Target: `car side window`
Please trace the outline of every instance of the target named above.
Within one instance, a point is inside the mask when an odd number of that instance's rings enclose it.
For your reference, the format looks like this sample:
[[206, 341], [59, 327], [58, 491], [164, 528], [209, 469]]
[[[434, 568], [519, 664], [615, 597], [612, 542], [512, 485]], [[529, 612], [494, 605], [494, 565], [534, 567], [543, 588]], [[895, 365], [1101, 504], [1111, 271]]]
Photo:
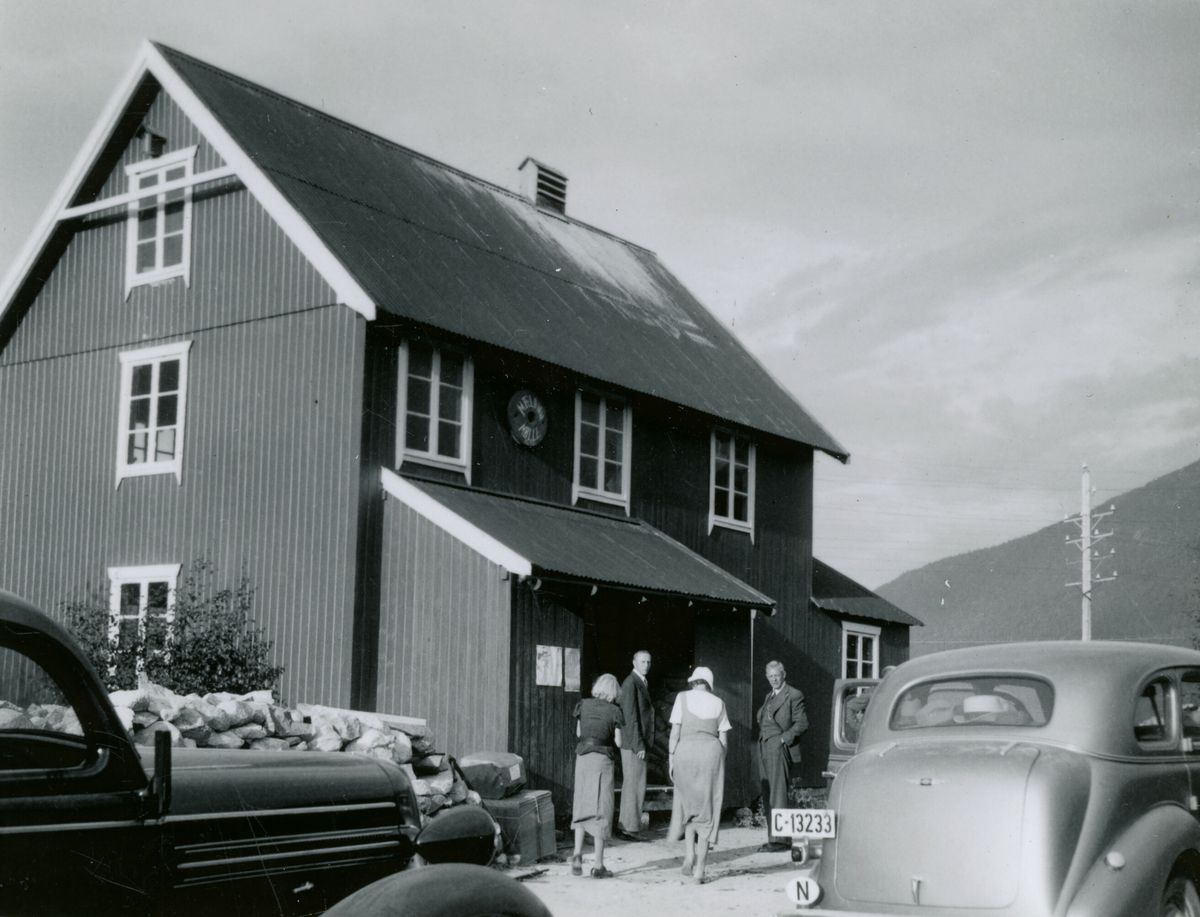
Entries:
[[1200, 746], [1200, 711], [1200, 670], [1185, 670], [1180, 676], [1181, 729], [1184, 738], [1191, 739], [1195, 745]]
[[1143, 745], [1161, 743], [1171, 739], [1171, 680], [1166, 677], [1157, 677], [1147, 684], [1138, 700], [1136, 707], [1134, 729], [1135, 738]]
[[38, 662], [13, 648], [0, 646], [0, 771], [77, 767], [85, 761], [87, 749], [82, 739], [84, 732], [75, 711], [54, 679]]

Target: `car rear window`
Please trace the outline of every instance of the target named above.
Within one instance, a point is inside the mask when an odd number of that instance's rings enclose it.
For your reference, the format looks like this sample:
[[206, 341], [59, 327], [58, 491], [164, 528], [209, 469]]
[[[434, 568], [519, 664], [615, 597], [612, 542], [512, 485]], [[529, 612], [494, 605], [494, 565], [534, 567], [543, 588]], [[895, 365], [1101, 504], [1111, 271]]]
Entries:
[[1050, 720], [1055, 696], [1051, 685], [1038, 679], [999, 675], [926, 682], [912, 687], [901, 694], [893, 708], [889, 726], [894, 730], [930, 727], [990, 726], [1043, 726]]

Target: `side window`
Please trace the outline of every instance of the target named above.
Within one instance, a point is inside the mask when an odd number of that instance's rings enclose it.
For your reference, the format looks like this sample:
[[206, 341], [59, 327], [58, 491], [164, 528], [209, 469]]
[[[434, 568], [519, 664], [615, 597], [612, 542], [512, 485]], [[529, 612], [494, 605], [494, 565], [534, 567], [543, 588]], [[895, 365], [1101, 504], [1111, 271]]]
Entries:
[[12, 647], [0, 646], [0, 775], [7, 771], [80, 766], [84, 761], [87, 749], [82, 744], [69, 741], [54, 741], [58, 737], [82, 737], [84, 733], [75, 711], [53, 677], [34, 659]]
[[115, 651], [108, 676], [117, 678], [119, 684], [130, 684], [144, 665], [148, 653], [163, 652], [169, 639], [173, 618], [176, 583], [181, 564], [110, 568], [109, 640]]
[[470, 359], [452, 350], [437, 348], [415, 341], [405, 341], [401, 346], [399, 389], [402, 415], [398, 424], [397, 463], [412, 461], [462, 472], [470, 484], [471, 466], [471, 439], [473, 388], [473, 365]]
[[123, 478], [159, 474], [173, 474], [181, 483], [183, 438], [188, 376], [188, 359], [191, 341], [118, 354], [121, 368], [116, 480], [118, 486]]
[[748, 438], [720, 428], [714, 428], [711, 437], [710, 474], [710, 502], [709, 533], [716, 526], [749, 532], [753, 540], [755, 465], [756, 451], [754, 443]]
[[581, 391], [576, 391], [575, 450], [573, 492], [573, 503], [582, 498], [617, 505], [629, 510], [630, 467], [632, 423], [630, 407], [620, 398]]
[[842, 678], [878, 678], [878, 641], [881, 629], [876, 626], [843, 621], [843, 653]]
[[839, 718], [839, 725], [838, 744], [852, 746], [857, 743], [865, 714], [874, 686], [848, 686], [844, 691], [841, 700], [841, 714]]
[[1195, 747], [1194, 751], [1200, 751], [1200, 670], [1187, 670], [1182, 673], [1180, 681], [1181, 730], [1184, 739], [1191, 739]]
[[1172, 688], [1170, 678], [1158, 677], [1147, 684], [1137, 702], [1135, 715], [1134, 734], [1140, 744], [1153, 746], [1170, 741], [1172, 736]]
[[126, 265], [126, 297], [135, 286], [158, 282], [180, 276], [188, 283], [190, 272], [190, 242], [192, 190], [185, 182], [191, 177], [196, 147], [190, 147], [126, 166], [130, 192], [146, 192], [129, 206]]

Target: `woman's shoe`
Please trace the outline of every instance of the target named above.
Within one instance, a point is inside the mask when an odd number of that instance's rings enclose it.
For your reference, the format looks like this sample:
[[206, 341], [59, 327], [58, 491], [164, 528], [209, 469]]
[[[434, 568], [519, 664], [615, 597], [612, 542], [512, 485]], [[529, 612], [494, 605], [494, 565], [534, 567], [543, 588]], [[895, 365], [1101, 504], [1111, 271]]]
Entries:
[[582, 856], [573, 856], [571, 860], [571, 874], [575, 876], [582, 876]]
[[611, 878], [614, 874], [609, 870], [603, 866], [591, 869], [591, 876], [594, 878]]
[[693, 862], [685, 861], [684, 860], [681, 871], [683, 876], [690, 877], [693, 875]]
[[697, 875], [692, 877], [692, 883], [696, 885], [700, 885], [705, 884], [706, 878], [702, 875]]

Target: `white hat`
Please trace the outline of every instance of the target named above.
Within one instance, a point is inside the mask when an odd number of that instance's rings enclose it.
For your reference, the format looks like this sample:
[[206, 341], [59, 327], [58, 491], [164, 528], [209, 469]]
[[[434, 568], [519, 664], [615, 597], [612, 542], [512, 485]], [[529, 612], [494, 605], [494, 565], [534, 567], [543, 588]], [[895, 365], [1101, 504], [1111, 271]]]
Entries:
[[689, 683], [696, 680], [701, 680], [706, 681], [711, 691], [713, 688], [714, 680], [712, 670], [707, 667], [701, 666], [696, 668], [688, 679]]

